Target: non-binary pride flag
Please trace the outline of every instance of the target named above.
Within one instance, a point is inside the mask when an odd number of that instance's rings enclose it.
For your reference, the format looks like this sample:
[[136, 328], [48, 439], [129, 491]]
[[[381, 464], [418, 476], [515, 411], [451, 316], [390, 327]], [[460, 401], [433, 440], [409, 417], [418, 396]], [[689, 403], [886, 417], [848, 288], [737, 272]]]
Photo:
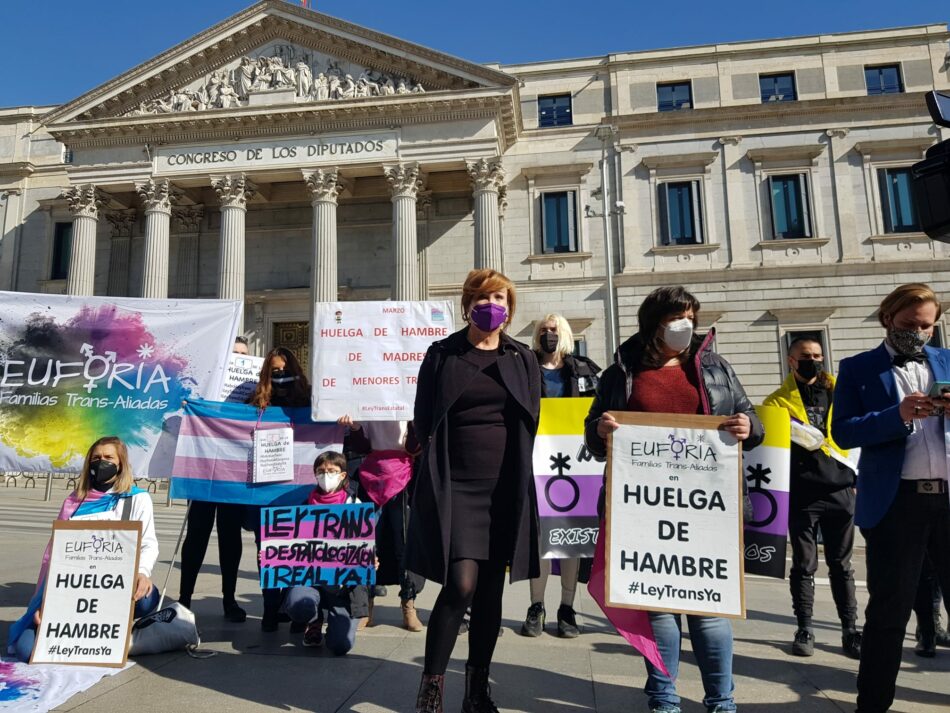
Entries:
[[[315, 485], [313, 463], [318, 454], [328, 450], [342, 451], [344, 428], [336, 423], [316, 423], [311, 420], [309, 408], [268, 407], [262, 411], [251, 405], [190, 400], [185, 405], [176, 447], [170, 495], [174, 498], [217, 502], [259, 505], [297, 505], [304, 501]], [[259, 430], [284, 429], [293, 429], [293, 481], [253, 483], [254, 433]]]
[[765, 428], [765, 439], [759, 446], [743, 454], [743, 475], [747, 482], [754, 513], [752, 520], [745, 522], [744, 538], [745, 550], [745, 572], [784, 579], [785, 572], [790, 480], [790, 421], [787, 409], [771, 406], [757, 406], [756, 411]]
[[597, 513], [597, 503], [603, 480], [603, 464], [596, 461], [586, 448], [583, 441], [584, 421], [592, 402], [592, 398], [546, 398], [541, 400], [540, 420], [533, 453], [534, 473], [541, 530], [541, 558], [572, 558], [593, 556], [599, 528]]

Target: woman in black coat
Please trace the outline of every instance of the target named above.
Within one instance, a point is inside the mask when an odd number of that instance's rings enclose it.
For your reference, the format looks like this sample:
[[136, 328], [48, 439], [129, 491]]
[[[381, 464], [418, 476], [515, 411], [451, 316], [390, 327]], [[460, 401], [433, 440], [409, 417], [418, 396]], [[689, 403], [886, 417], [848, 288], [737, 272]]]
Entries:
[[512, 581], [539, 576], [539, 525], [533, 480], [532, 453], [540, 409], [540, 375], [536, 357], [528, 347], [503, 333], [515, 312], [515, 289], [510, 280], [496, 271], [485, 269], [470, 272], [463, 287], [462, 312], [468, 327], [430, 346], [419, 372], [413, 424], [422, 449], [408, 533], [406, 568], [443, 585], [431, 614], [427, 634], [424, 670], [416, 705], [416, 713], [442, 713], [444, 675], [466, 608], [472, 606], [463, 713], [490, 713], [497, 710], [489, 695], [488, 671], [499, 631], [506, 566], [510, 568]]

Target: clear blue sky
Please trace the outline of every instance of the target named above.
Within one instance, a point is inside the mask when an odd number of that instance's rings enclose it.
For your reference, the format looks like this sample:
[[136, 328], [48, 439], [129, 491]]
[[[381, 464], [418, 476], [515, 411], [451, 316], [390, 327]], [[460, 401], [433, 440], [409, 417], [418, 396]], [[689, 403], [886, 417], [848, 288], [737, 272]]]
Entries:
[[[778, 4], [764, 0], [680, 0], [673, 2], [630, 0], [473, 0], [310, 0], [322, 12], [476, 62], [510, 63], [589, 56], [622, 51], [933, 23], [950, 20], [947, 0], [800, 0]], [[0, 59], [6, 71], [0, 87], [0, 106], [56, 104], [68, 101], [254, 3], [250, 0], [3, 0]]]

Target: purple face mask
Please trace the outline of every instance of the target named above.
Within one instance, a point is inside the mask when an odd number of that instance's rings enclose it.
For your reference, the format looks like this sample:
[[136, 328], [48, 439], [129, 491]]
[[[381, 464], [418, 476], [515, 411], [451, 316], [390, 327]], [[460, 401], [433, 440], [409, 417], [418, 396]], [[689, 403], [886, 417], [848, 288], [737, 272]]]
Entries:
[[471, 320], [477, 328], [484, 332], [492, 332], [505, 323], [508, 317], [507, 310], [504, 306], [492, 303], [483, 303], [475, 306], [472, 310], [470, 316]]

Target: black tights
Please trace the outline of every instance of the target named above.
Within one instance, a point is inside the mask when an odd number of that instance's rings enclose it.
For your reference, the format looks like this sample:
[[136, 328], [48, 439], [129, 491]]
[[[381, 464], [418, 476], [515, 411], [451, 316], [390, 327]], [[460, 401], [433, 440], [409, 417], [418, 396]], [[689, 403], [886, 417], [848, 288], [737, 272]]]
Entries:
[[426, 642], [424, 673], [432, 675], [441, 675], [445, 673], [466, 609], [471, 605], [471, 616], [469, 628], [469, 651], [468, 664], [485, 668], [490, 664], [496, 644], [502, 617], [502, 600], [506, 570], [506, 562], [482, 561], [467, 559], [458, 559], [450, 561], [446, 582], [438, 596], [428, 622]]

